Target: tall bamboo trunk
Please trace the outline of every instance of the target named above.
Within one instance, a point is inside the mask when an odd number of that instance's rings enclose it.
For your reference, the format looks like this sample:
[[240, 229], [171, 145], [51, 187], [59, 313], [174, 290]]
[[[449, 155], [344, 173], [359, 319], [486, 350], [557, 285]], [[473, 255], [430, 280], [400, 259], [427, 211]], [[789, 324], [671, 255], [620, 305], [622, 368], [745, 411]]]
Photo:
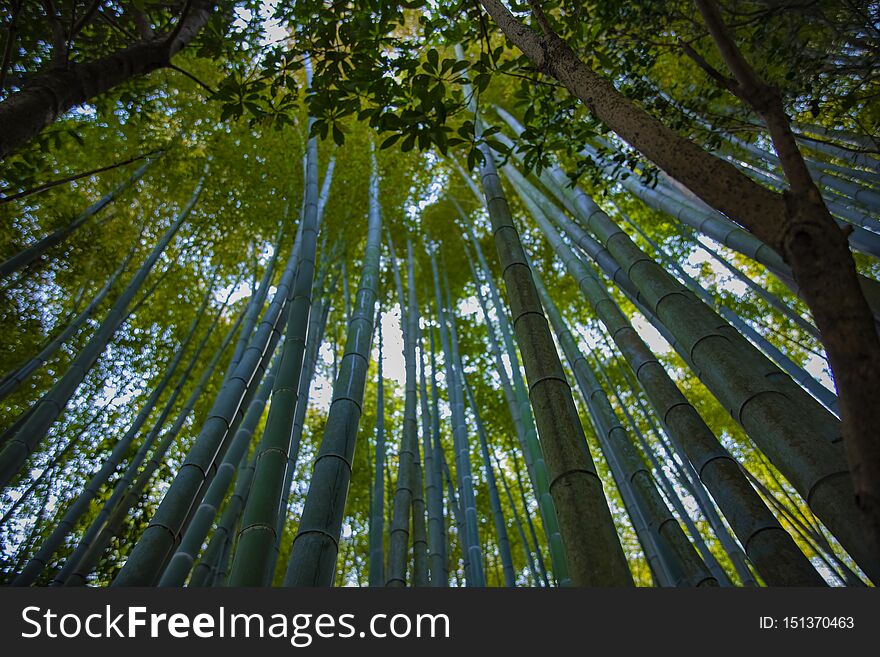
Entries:
[[[636, 437], [643, 453], [648, 459], [656, 474], [656, 478], [665, 496], [685, 526], [698, 552], [706, 565], [720, 586], [731, 586], [732, 582], [707, 545], [701, 533], [683, 504], [681, 498], [672, 483], [667, 476], [654, 450], [648, 441], [617, 389], [608, 377], [599, 362], [598, 367], [591, 366], [591, 370], [599, 376], [604, 384], [605, 390], [610, 390], [617, 402], [630, 430]], [[633, 396], [637, 392], [632, 391]]]
[[132, 551], [113, 584], [121, 586], [149, 585], [155, 582], [172, 550], [178, 542], [190, 511], [194, 511], [201, 499], [209, 474], [214, 472], [231, 430], [242, 419], [249, 390], [256, 391], [252, 384], [263, 363], [268, 349], [278, 341], [285, 318], [285, 309], [289, 306], [293, 280], [297, 267], [299, 245], [295, 242], [273, 298], [254, 334], [230, 376], [226, 378], [197, 437], [153, 517]]
[[518, 532], [523, 552], [534, 586], [542, 586], [544, 582], [537, 568], [534, 556], [532, 553], [530, 545], [526, 535], [524, 526], [515, 502], [513, 493], [508, 482], [502, 465], [496, 453], [492, 452], [491, 455], [495, 466], [495, 470], [502, 483], [506, 498]]
[[451, 415], [453, 445], [458, 493], [464, 532], [459, 537], [462, 547], [463, 557], [466, 552], [466, 578], [468, 586], [485, 586], [485, 578], [471, 472], [469, 443], [459, 378], [457, 352], [457, 336], [455, 329], [454, 309], [447, 288], [446, 300], [441, 293], [440, 273], [437, 263], [436, 254], [432, 252], [431, 259], [435, 293], [435, 300], [446, 373], [446, 386]]
[[[560, 586], [567, 586], [570, 582], [569, 570], [553, 498], [550, 489], [550, 479], [533, 414], [528, 389], [522, 375], [513, 335], [507, 316], [507, 308], [502, 302], [490, 268], [473, 232], [467, 227], [468, 234], [483, 272], [511, 368], [513, 406], [511, 410], [517, 430], [526, 466], [539, 509], [548, 546], [553, 574]], [[494, 351], [497, 368], [503, 384], [508, 380], [500, 349], [496, 347]], [[545, 572], [540, 546], [530, 519], [529, 523], [542, 572]], [[489, 327], [489, 323], [484, 301], [478, 291], [477, 296]], [[497, 343], [494, 334], [490, 329], [490, 342]], [[475, 195], [482, 202], [478, 188], [474, 188]], [[474, 271], [475, 282], [479, 288], [479, 279]], [[469, 225], [463, 216], [465, 227]], [[470, 179], [465, 173], [466, 181]]]
[[[431, 390], [431, 442], [430, 447], [433, 459], [433, 478], [437, 489], [434, 496], [435, 513], [439, 512], [439, 520], [435, 520], [433, 525], [436, 529], [439, 544], [435, 561], [439, 570], [439, 581], [435, 582], [435, 586], [442, 587], [449, 587], [449, 567], [448, 534], [443, 503], [443, 490], [444, 474], [443, 470], [445, 462], [441, 438], [439, 404], [439, 392], [436, 374], [437, 370], [434, 330], [432, 326], [429, 330], [429, 357], [431, 372], [430, 378]], [[453, 504], [453, 497], [450, 497], [450, 504]]]
[[[618, 366], [618, 370], [622, 375], [636, 400], [642, 416], [647, 422], [666, 458], [667, 462], [671, 464], [680, 485], [695, 499], [699, 510], [712, 528], [722, 547], [727, 554], [737, 573], [743, 586], [755, 586], [756, 582], [746, 562], [746, 557], [739, 545], [732, 537], [715, 509], [715, 506], [689, 461], [684, 460], [682, 464], [676, 459], [665, 437], [669, 432], [661, 430], [651, 412], [641, 398], [639, 384], [625, 366]], [[604, 380], [610, 381], [608, 373], [598, 356], [596, 362]], [[655, 453], [643, 436], [643, 448], [649, 456], [656, 458]], [[608, 388], [613, 391], [621, 408], [626, 409], [615, 387], [609, 383]], [[602, 338], [610, 353], [614, 353], [610, 342], [603, 334]], [[639, 436], [635, 420], [629, 422]], [[712, 567], [711, 560], [704, 556], [708, 566]], [[698, 532], [689, 528], [693, 536]], [[657, 462], [655, 469], [660, 466]], [[630, 413], [624, 409], [625, 414]]]
[[[221, 517], [200, 561], [193, 565], [189, 586], [204, 586], [212, 567], [216, 567], [223, 558], [222, 551], [231, 543], [233, 527], [239, 522], [246, 499], [250, 491], [253, 477], [256, 453], [248, 459], [246, 450], [234, 449], [236, 442], [247, 445], [251, 444], [257, 426], [264, 413], [265, 408], [274, 385], [276, 374], [280, 361], [280, 352], [273, 356], [272, 365], [261, 382], [257, 393], [249, 404], [247, 411], [234, 439], [234, 444], [224, 458], [224, 463], [230, 463], [237, 469], [235, 485]], [[174, 567], [173, 559], [162, 578], [167, 578]], [[236, 463], [228, 454], [238, 450], [239, 459]]]
[[[584, 193], [576, 189], [574, 201], [579, 221], [596, 236], [638, 292], [637, 300], [667, 328], [688, 356], [693, 369], [716, 397], [808, 501], [813, 509], [866, 571], [880, 577], [880, 558], [869, 545], [870, 541], [863, 531], [862, 513], [855, 503], [847, 462], [841, 443], [841, 426], [835, 417], [781, 371], [742, 336], [649, 257]], [[559, 179], [548, 181], [559, 189]], [[547, 175], [564, 175], [558, 170]]]
[[381, 313], [376, 326], [378, 341], [376, 416], [375, 439], [375, 466], [371, 499], [371, 508], [369, 530], [369, 586], [376, 587], [385, 586], [385, 551], [384, 547], [385, 461], [386, 454], [385, 440], [383, 352], [383, 337], [381, 325]]
[[672, 515], [662, 498], [651, 475], [616, 416], [604, 392], [555, 304], [550, 297], [539, 275], [534, 273], [534, 279], [546, 311], [588, 406], [607, 460], [612, 467], [619, 488], [627, 488], [636, 514], [641, 515], [658, 547], [661, 559], [665, 562], [669, 572], [680, 571], [686, 584], [692, 586], [718, 586], [717, 581], [688, 540], [679, 524]]
[[[381, 214], [376, 203], [371, 203], [366, 245], [359, 288], [348, 328], [345, 353], [336, 382], [321, 445], [316, 460], [298, 531], [294, 539], [284, 583], [285, 586], [331, 586], [333, 582], [342, 522], [351, 474], [351, 466], [362, 408], [376, 306], [382, 229]], [[370, 195], [379, 201], [379, 181], [376, 173], [371, 180]]]
[[490, 506], [492, 510], [496, 533], [496, 543], [498, 547], [502, 563], [502, 571], [506, 587], [516, 587], [516, 577], [507, 529], [490, 455], [486, 431], [470, 386], [464, 381], [463, 388], [474, 417], [483, 459], [490, 499]]
[[[412, 414], [412, 424], [411, 433], [413, 457], [412, 472], [413, 491], [412, 496], [412, 523], [413, 569], [412, 582], [415, 587], [425, 587], [429, 585], [429, 571], [424, 476], [418, 438], [417, 401], [416, 349], [420, 341], [420, 316], [416, 288], [412, 240], [407, 238], [408, 304], [407, 314], [408, 320], [408, 332], [410, 336], [410, 349], [412, 360], [412, 395], [414, 399]], [[425, 459], [429, 458], [426, 452]]]
[[[135, 453], [128, 462], [120, 477], [115, 484], [110, 495], [83, 534], [62, 568], [53, 578], [50, 585], [54, 586], [63, 585], [80, 564], [89, 548], [104, 526], [108, 518], [135, 479], [138, 471], [174, 409], [178, 399], [199, 362], [202, 354], [221, 317], [222, 313], [218, 312], [188, 360], [183, 372], [179, 375], [171, 392], [167, 398], [159, 415], [146, 435]], [[88, 572], [82, 575], [83, 581]]]
[[272, 582], [274, 560], [271, 555], [275, 546], [278, 515], [291, 448], [292, 428], [296, 406], [307, 401], [298, 399], [298, 387], [305, 351], [308, 325], [311, 308], [317, 246], [318, 220], [317, 205], [319, 195], [317, 137], [308, 140], [308, 160], [302, 224], [302, 243], [280, 363], [264, 433], [259, 447], [252, 489], [245, 506], [229, 579], [230, 586], [264, 586]]
[[[446, 570], [445, 541], [445, 522], [443, 516], [443, 501], [442, 486], [438, 476], [437, 461], [432, 434], [432, 420], [427, 386], [426, 367], [424, 352], [424, 337], [419, 331], [418, 337], [419, 373], [419, 395], [421, 418], [422, 442], [427, 520], [427, 547], [429, 582], [432, 587], [440, 587], [448, 585], [448, 574]], [[430, 325], [426, 323], [427, 330], [431, 331]]]
[[[389, 236], [390, 258], [397, 291], [401, 317], [400, 321], [404, 345], [403, 351], [405, 366], [405, 390], [403, 428], [398, 455], [398, 469], [388, 547], [388, 566], [385, 585], [391, 587], [402, 587], [407, 585], [408, 560], [414, 485], [415, 465], [418, 449], [418, 430], [416, 414], [417, 399], [416, 390], [415, 338], [411, 313], [417, 311], [412, 303], [407, 302], [392, 241]], [[414, 289], [414, 281], [410, 278], [408, 282], [410, 290]]]
[[318, 357], [329, 315], [329, 304], [326, 298], [327, 291], [335, 289], [338, 273], [334, 275], [328, 287], [323, 284], [330, 264], [325, 262], [316, 284], [316, 293], [312, 302], [303, 368], [298, 386], [298, 399], [303, 403], [297, 403], [293, 423], [287, 470], [282, 488], [282, 498], [276, 523], [276, 536], [268, 572], [276, 573], [284, 529], [289, 517], [293, 481], [298, 461], [311, 387], [316, 370]]
[[577, 586], [632, 586], [632, 577], [617, 536], [601, 483], [591, 458], [570, 389], [544, 315], [524, 252], [496, 171], [492, 150], [484, 142], [481, 146], [482, 159], [481, 170], [482, 185], [505, 283], [515, 331], [529, 382], [529, 394], [550, 478], [550, 491], [555, 503], [561, 534], [565, 547], [572, 583]]

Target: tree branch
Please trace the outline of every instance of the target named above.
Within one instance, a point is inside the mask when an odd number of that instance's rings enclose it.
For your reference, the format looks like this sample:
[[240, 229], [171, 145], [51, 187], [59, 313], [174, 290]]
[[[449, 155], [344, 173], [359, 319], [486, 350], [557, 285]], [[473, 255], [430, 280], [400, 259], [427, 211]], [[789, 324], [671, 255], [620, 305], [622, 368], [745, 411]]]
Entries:
[[724, 75], [712, 66], [685, 41], [679, 39], [678, 42], [683, 52], [697, 64], [708, 76], [714, 80], [721, 86], [736, 96], [742, 99], [739, 87], [736, 81], [731, 78]]
[[540, 4], [539, 0], [527, 0], [533, 16], [544, 34], [547, 35], [556, 34], [549, 22]]

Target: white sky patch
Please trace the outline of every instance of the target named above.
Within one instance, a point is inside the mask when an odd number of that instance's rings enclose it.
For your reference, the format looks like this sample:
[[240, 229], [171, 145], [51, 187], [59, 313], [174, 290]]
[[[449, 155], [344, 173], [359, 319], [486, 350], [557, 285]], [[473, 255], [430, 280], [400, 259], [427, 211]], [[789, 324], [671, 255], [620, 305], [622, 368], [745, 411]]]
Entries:
[[664, 354], [672, 351], [672, 347], [654, 327], [642, 315], [635, 315], [631, 317], [631, 322], [637, 333], [645, 342], [654, 354]]
[[235, 285], [228, 285], [222, 288], [218, 288], [214, 294], [214, 299], [217, 304], [222, 304], [228, 299], [228, 304], [231, 305], [242, 299], [249, 298], [252, 293], [251, 283], [248, 281], [242, 281]]
[[836, 394], [834, 383], [831, 377], [827, 362], [822, 358], [814, 354], [810, 354], [804, 364], [804, 369], [824, 386], [828, 389]]
[[475, 296], [472, 295], [466, 298], [460, 299], [457, 308], [457, 317], [467, 317], [479, 313], [480, 309], [479, 303]]
[[717, 280], [717, 287], [727, 291], [739, 297], [743, 296], [747, 293], [748, 289], [745, 283], [736, 278], [718, 261], [713, 258], [709, 253], [702, 249], [698, 248], [690, 254], [687, 260], [682, 266], [689, 274], [698, 280], [702, 279], [700, 272], [702, 265], [707, 264]]
[[[265, 33], [259, 44], [263, 48], [276, 44], [290, 37], [289, 32], [287, 28], [277, 20], [273, 20], [271, 17], [274, 12], [277, 5], [277, 0], [263, 0], [259, 10], [259, 15]], [[234, 27], [240, 29], [244, 29], [249, 21], [253, 18], [253, 12], [245, 8], [236, 8], [237, 19], [233, 23]]]
[[[402, 387], [405, 382], [405, 365], [403, 351], [403, 339], [400, 322], [399, 307], [396, 303], [392, 308], [382, 313], [380, 317], [383, 339], [383, 378], [397, 381]], [[309, 405], [323, 412], [327, 412], [331, 403], [334, 383], [329, 376], [316, 373], [310, 392]], [[332, 367], [334, 357], [332, 344], [325, 342], [319, 350], [319, 358], [328, 368]], [[376, 361], [378, 357], [378, 333], [374, 333], [371, 354], [371, 361]]]

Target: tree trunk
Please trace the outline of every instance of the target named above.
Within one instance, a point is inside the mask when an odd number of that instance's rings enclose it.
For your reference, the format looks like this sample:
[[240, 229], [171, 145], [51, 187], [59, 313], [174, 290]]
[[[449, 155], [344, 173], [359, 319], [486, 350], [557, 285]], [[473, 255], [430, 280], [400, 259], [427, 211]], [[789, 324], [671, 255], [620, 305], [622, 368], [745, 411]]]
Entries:
[[215, 8], [216, 0], [193, 0], [184, 5], [186, 9], [171, 34], [135, 44], [94, 60], [70, 64], [65, 68], [53, 68], [45, 73], [34, 75], [22, 83], [21, 89], [0, 103], [0, 124], [5, 127], [0, 136], [0, 158], [4, 158], [27, 142], [73, 107], [84, 103], [132, 79], [170, 65], [171, 59], [193, 39], [209, 20]]

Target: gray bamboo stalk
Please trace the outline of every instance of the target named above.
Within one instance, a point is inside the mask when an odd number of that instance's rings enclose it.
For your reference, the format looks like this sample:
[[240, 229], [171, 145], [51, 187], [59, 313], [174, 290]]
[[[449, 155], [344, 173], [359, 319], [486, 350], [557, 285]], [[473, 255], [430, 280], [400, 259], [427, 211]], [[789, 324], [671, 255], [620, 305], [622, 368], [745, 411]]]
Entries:
[[230, 586], [264, 586], [272, 582], [274, 561], [271, 556], [275, 545], [279, 505], [284, 494], [283, 488], [291, 450], [291, 440], [295, 409], [298, 403], [307, 404], [307, 399], [298, 400], [298, 389], [305, 351], [314, 280], [318, 229], [318, 162], [317, 137], [308, 139], [308, 160], [302, 224], [302, 243], [280, 363], [265, 429], [259, 447], [252, 488], [245, 505], [229, 578]]
[[[282, 489], [282, 499], [279, 509], [276, 527], [276, 536], [269, 571], [274, 574], [276, 570], [285, 526], [288, 521], [288, 516], [291, 500], [293, 479], [296, 471], [312, 382], [314, 378], [320, 348], [322, 344], [330, 309], [329, 300], [325, 298], [327, 291], [334, 290], [338, 276], [337, 271], [327, 287], [324, 282], [330, 263], [324, 264], [315, 285], [316, 292], [313, 299], [310, 314], [303, 368], [298, 386], [298, 400], [303, 400], [303, 404], [297, 403], [293, 423], [287, 471]], [[335, 252], [334, 248], [331, 258]]]
[[[73, 570], [67, 576], [63, 584], [67, 586], [79, 586], [85, 584], [85, 580], [114, 536], [116, 536], [130, 511], [142, 497], [150, 481], [163, 462], [165, 455], [174, 443], [221, 360], [223, 354], [229, 346], [243, 319], [243, 313], [240, 313], [234, 324], [229, 329], [220, 345], [204, 369], [173, 424], [162, 436], [143, 468], [131, 484], [123, 489], [123, 495], [109, 513]], [[68, 563], [73, 564], [73, 560], [69, 558]]]
[[625, 430], [618, 420], [605, 393], [592, 370], [538, 274], [533, 272], [536, 285], [552, 325], [569, 362], [596, 428], [596, 433], [620, 489], [626, 489], [631, 498], [632, 512], [641, 516], [658, 549], [659, 557], [665, 563], [668, 573], [681, 571], [687, 584], [693, 586], [717, 586], [718, 582], [688, 540], [681, 527], [664, 502], [654, 480]]
[[[295, 536], [284, 582], [284, 586], [332, 586], [342, 522], [351, 473], [351, 466], [362, 408], [365, 383], [368, 367], [377, 296], [382, 228], [378, 203], [371, 203], [365, 252], [360, 282], [353, 311], [349, 322], [346, 349], [334, 387], [333, 396], [320, 449], [316, 458], [310, 486], [304, 505], [298, 532]], [[371, 178], [370, 195], [378, 201], [379, 195], [378, 175]]]
[[[880, 209], [880, 193], [870, 188], [841, 178], [823, 171], [821, 166], [807, 160], [806, 165], [817, 185], [837, 192], [847, 197], [858, 204], [875, 213]], [[754, 145], [734, 137], [728, 137], [733, 145], [755, 157], [763, 164], [778, 168], [781, 165], [777, 156]], [[880, 167], [880, 162], [873, 161], [874, 168]]]
[[61, 519], [55, 526], [52, 532], [43, 542], [39, 549], [12, 584], [16, 586], [29, 586], [48, 564], [65, 539], [88, 509], [90, 504], [110, 478], [125, 456], [155, 407], [178, 367], [204, 313], [211, 299], [218, 269], [215, 268], [202, 302], [185, 334], [185, 338], [169, 363], [159, 381], [153, 389], [129, 428], [116, 444], [97, 472], [90, 478], [84, 489], [67, 509]]
[[[639, 394], [639, 385], [626, 367], [618, 366], [632, 393], [642, 414], [671, 465], [681, 486], [695, 499], [699, 510], [709, 523], [737, 573], [743, 586], [753, 586], [757, 585], [746, 561], [746, 556], [739, 545], [733, 538], [716, 510], [715, 506], [689, 461], [680, 462], [675, 458], [673, 449], [668, 444], [663, 431]], [[608, 386], [614, 393], [621, 408], [628, 417], [631, 425], [637, 436], [641, 436], [640, 443], [656, 468], [661, 467], [654, 450], [640, 431], [637, 423], [620, 399], [617, 389], [610, 383], [609, 375], [601, 360], [597, 357], [595, 361], [605, 381], [609, 381]], [[672, 498], [674, 490], [664, 472], [661, 476], [661, 481], [666, 480], [671, 491], [668, 497]], [[698, 530], [688, 525], [688, 529], [695, 541]], [[704, 556], [704, 559], [712, 569], [712, 558]], [[683, 519], [686, 514], [678, 510]], [[611, 351], [610, 344], [605, 341]]]
[[434, 513], [439, 513], [439, 518], [431, 525], [435, 528], [437, 540], [440, 544], [434, 561], [439, 569], [438, 580], [432, 580], [437, 587], [449, 587], [449, 577], [448, 534], [445, 517], [443, 502], [443, 485], [444, 479], [443, 468], [445, 461], [441, 437], [439, 407], [439, 390], [436, 376], [437, 370], [434, 331], [432, 326], [429, 330], [429, 357], [431, 372], [430, 378], [431, 390], [431, 439], [430, 449], [433, 459], [433, 478], [436, 490], [433, 496]]
[[435, 300], [445, 367], [446, 387], [451, 416], [454, 455], [463, 533], [459, 535], [463, 555], [467, 555], [466, 579], [468, 586], [485, 586], [485, 577], [482, 565], [482, 553], [478, 531], [478, 526], [470, 466], [470, 454], [463, 400], [460, 396], [456, 336], [454, 329], [454, 310], [448, 292], [444, 301], [440, 285], [440, 274], [437, 264], [436, 253], [431, 252], [431, 260], [435, 291]]
[[20, 470], [28, 458], [46, 437], [54, 424], [62, 414], [79, 386], [121, 326], [126, 316], [126, 310], [152, 269], [195, 205], [201, 192], [204, 175], [197, 185], [188, 202], [179, 213], [115, 302], [92, 337], [70, 364], [62, 377], [37, 403], [33, 413], [0, 453], [0, 488], [6, 487]]
[[[465, 252], [475, 285], [476, 295], [487, 331], [496, 368], [512, 419], [519, 443], [525, 457], [529, 459], [530, 450], [527, 443], [527, 439], [519, 404], [502, 358], [502, 351], [488, 312], [486, 301], [482, 290], [481, 279], [474, 265], [470, 252], [465, 244]], [[534, 545], [542, 580], [549, 586], [541, 549], [531, 516], [526, 512], [526, 518]], [[542, 497], [548, 501], [548, 507], [552, 512], [552, 517], [555, 523], [555, 510], [552, 506], [552, 501], [548, 489]], [[515, 352], [511, 358], [514, 374], [519, 374], [519, 364]], [[531, 565], [535, 565], [529, 544], [524, 540], [524, 546]], [[522, 502], [524, 511], [528, 509], [525, 490], [521, 487]], [[529, 406], [528, 417], [532, 432], [537, 436]], [[489, 288], [493, 287], [491, 276], [486, 272]], [[500, 323], [506, 325], [506, 317], [499, 313]], [[557, 528], [555, 535], [557, 544], [562, 547]], [[560, 551], [560, 557], [564, 564], [564, 552]], [[501, 313], [501, 309], [496, 305], [496, 312]], [[492, 290], [497, 297], [497, 290]], [[526, 467], [530, 470], [529, 465], [530, 459]], [[546, 473], [546, 469], [542, 464], [542, 468]], [[539, 513], [541, 508], [539, 503]]]
[[[390, 259], [397, 291], [401, 317], [401, 326], [404, 344], [405, 378], [404, 419], [398, 458], [398, 471], [393, 502], [392, 520], [389, 533], [388, 560], [385, 585], [389, 587], [402, 587], [407, 585], [408, 558], [414, 486], [415, 462], [418, 449], [418, 430], [416, 414], [417, 401], [416, 390], [415, 338], [411, 314], [414, 310], [412, 300], [408, 303], [405, 295], [400, 272], [393, 246], [393, 241], [389, 238]], [[409, 285], [412, 291], [414, 283], [410, 278]]]
[[199, 433], [186, 458], [154, 515], [116, 579], [114, 585], [149, 585], [156, 581], [165, 562], [178, 540], [189, 513], [200, 501], [209, 472], [213, 472], [231, 429], [243, 416], [245, 399], [257, 372], [271, 343], [280, 337], [285, 309], [289, 304], [293, 279], [297, 268], [299, 245], [295, 242], [273, 299], [231, 376], [226, 378]]
[[526, 535], [524, 526], [515, 502], [510, 486], [504, 473], [504, 469], [497, 455], [493, 450], [491, 455], [495, 465], [495, 470], [501, 480], [505, 495], [520, 537], [520, 541], [528, 568], [535, 586], [541, 586], [545, 584], [539, 572]]
[[[570, 582], [569, 570], [553, 498], [550, 489], [550, 479], [533, 414], [528, 389], [522, 375], [512, 330], [492, 274], [478, 241], [469, 226], [469, 222], [462, 216], [463, 223], [475, 251], [486, 282], [512, 372], [512, 395], [515, 399], [511, 412], [520, 442], [527, 470], [538, 505], [548, 546], [553, 574], [560, 586], [568, 586]], [[508, 379], [501, 356], [501, 350], [495, 346], [493, 350], [497, 368], [503, 387]], [[542, 573], [545, 573], [540, 546], [531, 519], [527, 516]], [[488, 328], [491, 326], [483, 297], [478, 290], [477, 296]], [[497, 345], [494, 332], [490, 330], [490, 342]], [[480, 279], [472, 269], [478, 288]], [[475, 190], [478, 200], [483, 201], [479, 196], [479, 191]], [[471, 179], [462, 171], [466, 179]]]
[[[449, 505], [452, 510], [456, 529], [456, 536], [462, 558], [462, 564], [465, 577], [465, 585], [471, 585], [468, 583], [472, 578], [470, 567], [470, 558], [469, 553], [465, 544], [465, 538], [466, 532], [464, 514], [460, 500], [456, 493], [456, 488], [446, 459], [445, 452], [441, 451], [440, 454], [443, 475], [447, 490], [447, 496], [449, 501]], [[447, 536], [451, 541], [447, 547], [449, 553], [452, 553], [451, 536]], [[456, 577], [458, 574], [458, 568], [456, 564]]]
[[371, 511], [369, 529], [369, 586], [376, 587], [385, 585], [384, 565], [385, 561], [384, 550], [385, 457], [384, 387], [383, 370], [383, 340], [381, 322], [377, 322], [378, 349], [375, 444], [375, 467], [371, 500]]
[[[414, 399], [412, 414], [413, 470], [412, 516], [413, 538], [413, 586], [426, 588], [429, 584], [429, 573], [424, 476], [419, 447], [417, 412], [418, 400]], [[412, 240], [407, 238], [408, 301], [407, 315], [409, 324], [408, 329], [410, 336], [410, 350], [412, 358], [412, 394], [415, 399], [417, 395], [416, 364], [416, 350], [420, 340], [420, 316], [416, 288]], [[425, 459], [429, 458], [426, 452]]]
[[74, 220], [19, 252], [0, 264], [0, 279], [31, 265], [52, 247], [60, 243], [95, 216], [103, 209], [140, 180], [159, 157], [158, 155], [149, 159], [143, 164], [126, 180], [118, 185], [111, 191], [78, 215]]
[[617, 389], [608, 378], [600, 363], [599, 367], [594, 370], [602, 380], [606, 390], [611, 390], [624, 416], [631, 431], [636, 437], [643, 452], [647, 457], [655, 471], [657, 480], [666, 498], [672, 506], [687, 529], [696, 548], [709, 570], [721, 586], [731, 586], [732, 584], [727, 574], [709, 549], [702, 535], [682, 503], [681, 499], [665, 472], [654, 450], [651, 446], [621, 397]]
[[480, 146], [483, 155], [481, 170], [482, 183], [513, 318], [513, 325], [523, 357], [535, 419], [550, 477], [550, 491], [554, 500], [572, 582], [575, 586], [632, 586], [632, 577], [617, 536], [601, 483], [591, 458], [573, 399], [571, 389], [567, 381], [536, 291], [519, 236], [497, 174], [492, 152], [487, 143]]
[[804, 368], [793, 361], [748, 324], [732, 309], [718, 305], [711, 293], [685, 271], [663, 248], [648, 237], [640, 228], [629, 222], [659, 256], [662, 262], [675, 271], [690, 290], [707, 304], [716, 308], [719, 314], [754, 343], [794, 380], [832, 412], [839, 413], [837, 397], [807, 372]]
[[[258, 287], [252, 293], [248, 302], [242, 327], [225, 375], [228, 378], [238, 364], [250, 340], [265, 303], [274, 273], [286, 224], [289, 203], [285, 203], [282, 220], [273, 243], [274, 247], [273, 253], [268, 262]], [[300, 227], [303, 222], [299, 222]]]
[[[775, 295], [764, 287], [754, 281], [732, 263], [707, 244], [698, 243], [694, 240], [697, 246], [708, 253], [714, 259], [725, 267], [734, 277], [760, 296], [769, 304], [817, 340], [821, 341], [821, 336], [815, 326]], [[618, 207], [618, 210], [625, 221], [642, 234], [641, 228], [631, 221]]]
[[[659, 320], [676, 339], [691, 363], [693, 370], [722, 404], [793, 484], [865, 571], [880, 576], [880, 559], [865, 545], [866, 537], [861, 530], [861, 513], [855, 504], [852, 485], [842, 444], [840, 424], [835, 417], [710, 308], [648, 256], [586, 195], [576, 189], [576, 218], [594, 233], [638, 291], [637, 301]], [[558, 170], [547, 175], [563, 175]]]
[[270, 390], [275, 381], [281, 360], [280, 356], [275, 356], [271, 369], [264, 378], [256, 395], [249, 405], [245, 416], [224, 456], [222, 461], [180, 543], [159, 581], [159, 586], [182, 586], [194, 565], [203, 544], [218, 512], [240, 463], [246, 456], [256, 427], [262, 415], [266, 404], [267, 388]]
[[[843, 187], [850, 187], [857, 192], [867, 191], [856, 183], [820, 171], [818, 176], [812, 178], [822, 192], [823, 200], [831, 213], [839, 219], [864, 229], [876, 232], [880, 227], [880, 220], [873, 216], [870, 208], [856, 201], [838, 188], [838, 184], [827, 185], [829, 180], [840, 183]], [[727, 154], [724, 158], [753, 179], [774, 190], [780, 192], [786, 188], [783, 174], [771, 173], [759, 164], [749, 161], [742, 161], [735, 155]], [[875, 240], [858, 231], [863, 240], [867, 237], [867, 244], [876, 248]], [[851, 239], [854, 249], [858, 239]], [[825, 187], [821, 186], [820, 179], [825, 182]], [[843, 226], [846, 224], [838, 221], [839, 225]], [[872, 211], [876, 214], [876, 209]]]
[[742, 475], [737, 463], [717, 439], [654, 356], [592, 271], [579, 260], [527, 194], [522, 195], [534, 218], [599, 318], [607, 329], [645, 389], [659, 416], [665, 419], [677, 449], [693, 463], [701, 479], [718, 502], [752, 561], [766, 580], [774, 585], [824, 585], [822, 579]]
[[516, 587], [516, 577], [507, 529], [502, 509], [488, 444], [486, 433], [472, 390], [463, 377], [463, 387], [473, 414], [480, 444], [486, 476], [496, 533], [496, 538], [502, 563], [502, 570], [506, 587]]
[[[429, 580], [432, 587], [447, 586], [445, 546], [445, 522], [443, 516], [443, 500], [442, 487], [438, 477], [437, 462], [431, 428], [432, 422], [427, 388], [426, 365], [424, 355], [424, 337], [420, 332], [418, 336], [419, 371], [419, 395], [422, 431], [422, 445], [426, 499], [427, 521], [427, 544]], [[432, 330], [426, 321], [427, 331]]]
[[[338, 242], [333, 245], [330, 255], [323, 258], [322, 266], [314, 283], [314, 293], [310, 309], [303, 366], [297, 388], [297, 403], [294, 412], [290, 446], [288, 453], [287, 467], [282, 488], [282, 498], [278, 510], [273, 550], [269, 559], [268, 569], [270, 580], [274, 578], [281, 547], [281, 542], [288, 517], [292, 486], [300, 449], [311, 386], [317, 363], [318, 352], [321, 346], [329, 312], [329, 303], [323, 298], [325, 293], [324, 280], [328, 273], [331, 260], [335, 262]], [[331, 156], [322, 183], [317, 203], [317, 222], [319, 233], [328, 200], [335, 166], [335, 156]], [[327, 238], [326, 231], [323, 236], [320, 251], [324, 254]], [[337, 274], [333, 280], [327, 289], [334, 290]]]
[[[200, 561], [194, 567], [188, 586], [196, 587], [209, 585], [208, 578], [216, 574], [216, 569], [228, 559], [231, 544], [234, 538], [234, 531], [240, 519], [245, 502], [251, 488], [256, 460], [256, 452], [247, 460], [245, 452], [241, 456], [233, 492]], [[280, 352], [273, 357], [273, 364], [260, 384], [258, 391], [250, 403], [235, 439], [250, 444], [255, 430], [263, 414], [270, 394], [274, 386], [276, 372], [280, 359]], [[225, 570], [221, 579], [225, 584]], [[169, 565], [168, 571], [173, 565], [173, 560]], [[224, 461], [232, 461], [224, 456]]]

